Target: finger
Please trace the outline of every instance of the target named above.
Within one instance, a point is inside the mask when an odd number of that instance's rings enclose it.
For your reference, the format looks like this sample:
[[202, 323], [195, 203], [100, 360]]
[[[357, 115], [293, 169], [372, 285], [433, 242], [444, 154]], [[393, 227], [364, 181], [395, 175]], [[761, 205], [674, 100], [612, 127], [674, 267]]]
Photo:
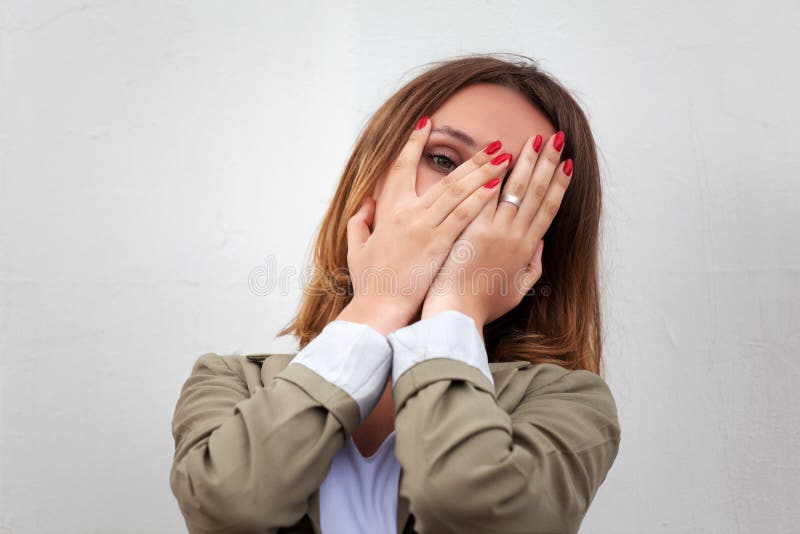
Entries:
[[365, 197], [359, 209], [353, 216], [349, 218], [347, 225], [348, 261], [350, 260], [352, 254], [360, 250], [363, 245], [371, 235], [370, 227], [374, 214], [374, 200], [370, 197]]
[[564, 133], [560, 131], [551, 137], [543, 148], [538, 158], [520, 207], [512, 223], [523, 232], [527, 231], [545, 199], [548, 194], [554, 172], [559, 165], [564, 143]]
[[489, 224], [494, 220], [495, 214], [498, 207], [498, 200], [503, 188], [504, 179], [506, 173], [503, 173], [498, 176], [500, 182], [497, 186], [492, 188], [493, 194], [492, 198], [488, 200], [474, 220]]
[[364, 200], [366, 208], [366, 212], [364, 215], [364, 221], [369, 231], [369, 235], [367, 235], [367, 239], [371, 235], [374, 230], [374, 226], [376, 209], [376, 200], [372, 197], [367, 196]]
[[[533, 170], [539, 156], [537, 149], [541, 151], [542, 140], [542, 136], [537, 134], [526, 141], [518, 157], [518, 162], [511, 171], [508, 179], [503, 186], [503, 194], [510, 194], [515, 196], [522, 200], [529, 186]], [[509, 225], [511, 221], [517, 214], [519, 208], [509, 202], [500, 202], [495, 213], [495, 219], [502, 224]]]
[[558, 168], [543, 200], [532, 221], [524, 231], [530, 240], [540, 239], [545, 233], [551, 224], [557, 213], [571, 179], [573, 163], [571, 158], [567, 158]]
[[542, 269], [542, 259], [544, 243], [544, 239], [541, 239], [538, 244], [537, 248], [531, 261], [530, 266], [534, 267], [538, 267], [538, 271], [541, 275]]
[[[426, 211], [425, 216], [431, 226], [438, 226], [466, 199], [483, 186], [497, 177], [497, 182], [499, 186], [499, 179], [510, 164], [510, 154], [504, 153], [479, 167], [474, 170], [466, 176], [455, 182], [448, 181], [448, 185], [444, 188], [441, 194]], [[442, 180], [448, 180], [449, 175]], [[493, 190], [488, 192], [494, 194]]]
[[[496, 190], [499, 189], [500, 178], [495, 177], [479, 186], [457, 205], [451, 211], [437, 227], [440, 232], [451, 242], [455, 240], [469, 223], [473, 220], [482, 209], [492, 198], [496, 198]], [[485, 175], [481, 172], [483, 168], [476, 170], [474, 174], [485, 179]], [[471, 175], [470, 178], [465, 180], [475, 180]], [[493, 174], [497, 172], [493, 170]]]
[[409, 198], [417, 199], [416, 190], [416, 179], [419, 162], [430, 133], [432, 122], [428, 116], [423, 116], [416, 124], [406, 143], [388, 171], [381, 193], [381, 198], [385, 195], [392, 199]]
[[539, 243], [533, 257], [526, 267], [522, 280], [523, 289], [526, 294], [532, 289], [536, 282], [540, 279], [543, 272], [542, 259], [544, 241], [542, 238]]
[[424, 194], [419, 197], [422, 204], [425, 208], [430, 207], [444, 192], [448, 187], [474, 171], [496, 157], [502, 146], [501, 140], [495, 140], [484, 148], [478, 151], [469, 159], [460, 165], [442, 179], [426, 190]]

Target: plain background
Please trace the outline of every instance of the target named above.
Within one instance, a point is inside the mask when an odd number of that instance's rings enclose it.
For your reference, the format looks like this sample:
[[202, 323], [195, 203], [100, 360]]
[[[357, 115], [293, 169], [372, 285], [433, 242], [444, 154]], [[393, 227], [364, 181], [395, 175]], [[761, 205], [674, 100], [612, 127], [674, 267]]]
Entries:
[[[370, 114], [425, 62], [471, 52], [514, 52], [531, 56], [572, 90], [589, 116], [601, 151], [604, 183], [603, 272], [607, 376], [618, 403], [624, 436], [619, 455], [582, 525], [583, 534], [800, 532], [800, 412], [797, 408], [800, 337], [800, 244], [797, 227], [800, 200], [796, 50], [800, 49], [800, 7], [797, 2], [436, 2], [265, 2], [6, 0], [0, 6], [1, 85], [0, 126], [0, 343], [2, 370], [0, 533], [173, 533], [186, 531], [167, 480], [173, 452], [171, 417], [181, 386], [199, 355], [294, 350], [294, 339], [273, 337], [295, 311], [309, 247], [355, 139]], [[285, 276], [283, 287], [266, 284]]]

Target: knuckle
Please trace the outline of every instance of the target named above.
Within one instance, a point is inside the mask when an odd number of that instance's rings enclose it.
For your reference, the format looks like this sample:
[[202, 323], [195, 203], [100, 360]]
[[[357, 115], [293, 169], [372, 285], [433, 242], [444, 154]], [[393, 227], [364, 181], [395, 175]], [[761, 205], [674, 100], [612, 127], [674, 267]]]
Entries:
[[547, 191], [547, 186], [540, 182], [536, 182], [532, 184], [534, 198], [538, 200], [543, 199]]
[[559, 208], [559, 203], [552, 200], [547, 200], [543, 205], [546, 214], [552, 219], [556, 216]]
[[560, 162], [560, 153], [553, 151], [546, 151], [546, 160], [555, 166], [559, 164]]
[[440, 184], [441, 186], [446, 188], [451, 186], [456, 183], [456, 177], [451, 174], [448, 174], [441, 179]]
[[466, 191], [465, 186], [461, 183], [456, 182], [449, 187], [448, 191], [451, 196], [456, 198], [460, 198], [465, 195]]
[[524, 194], [524, 185], [521, 183], [516, 181], [508, 184], [508, 192], [513, 195], [520, 197]]
[[460, 221], [464, 221], [468, 219], [470, 215], [469, 211], [463, 206], [459, 205], [454, 209], [452, 213], [456, 220]]
[[479, 168], [479, 172], [483, 178], [487, 179], [487, 180], [499, 174], [499, 172], [505, 172], [506, 169], [500, 170], [494, 165], [488, 162], [486, 164]]
[[474, 168], [479, 168], [483, 166], [498, 154], [490, 155], [486, 154], [483, 150], [479, 150], [469, 160]]

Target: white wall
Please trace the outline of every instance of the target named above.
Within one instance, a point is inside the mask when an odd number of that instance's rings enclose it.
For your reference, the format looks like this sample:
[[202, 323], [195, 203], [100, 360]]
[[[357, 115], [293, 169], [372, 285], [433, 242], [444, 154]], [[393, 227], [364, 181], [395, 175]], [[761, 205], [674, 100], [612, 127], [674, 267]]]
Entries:
[[0, 533], [172, 533], [186, 530], [167, 482], [173, 448], [169, 425], [177, 396], [194, 360], [203, 352], [240, 353], [294, 349], [293, 340], [273, 335], [292, 316], [300, 290], [296, 276], [290, 291], [257, 296], [247, 280], [263, 266], [300, 270], [356, 134], [370, 113], [406, 79], [407, 71], [427, 61], [467, 52], [516, 52], [533, 56], [574, 90], [590, 116], [603, 154], [606, 223], [604, 239], [607, 376], [619, 404], [623, 433], [620, 452], [584, 523], [582, 533], [798, 533], [800, 413], [797, 409], [800, 338], [800, 248], [797, 207], [800, 202], [796, 49], [800, 48], [797, 2], [438, 2], [279, 2], [4, 0], [0, 12], [2, 66], [0, 86], [0, 347], [2, 370]]

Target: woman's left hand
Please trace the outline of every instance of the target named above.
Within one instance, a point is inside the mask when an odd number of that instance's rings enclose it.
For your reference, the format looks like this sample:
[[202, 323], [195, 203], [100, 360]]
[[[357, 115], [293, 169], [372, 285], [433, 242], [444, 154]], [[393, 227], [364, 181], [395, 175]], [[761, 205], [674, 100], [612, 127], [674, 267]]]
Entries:
[[[481, 333], [483, 326], [506, 313], [518, 305], [542, 274], [541, 256], [543, 244], [542, 237], [555, 217], [571, 178], [573, 163], [571, 159], [560, 162], [564, 141], [564, 132], [556, 132], [542, 148], [540, 134], [528, 139], [519, 156], [519, 160], [501, 191], [495, 192], [496, 198], [488, 202], [476, 218], [467, 226], [453, 246], [450, 253], [431, 286], [422, 306], [421, 319], [445, 310], [456, 310], [472, 317]], [[519, 208], [508, 202], [497, 203], [497, 197], [508, 192], [522, 199]], [[539, 152], [533, 149], [535, 143], [540, 148]]]

